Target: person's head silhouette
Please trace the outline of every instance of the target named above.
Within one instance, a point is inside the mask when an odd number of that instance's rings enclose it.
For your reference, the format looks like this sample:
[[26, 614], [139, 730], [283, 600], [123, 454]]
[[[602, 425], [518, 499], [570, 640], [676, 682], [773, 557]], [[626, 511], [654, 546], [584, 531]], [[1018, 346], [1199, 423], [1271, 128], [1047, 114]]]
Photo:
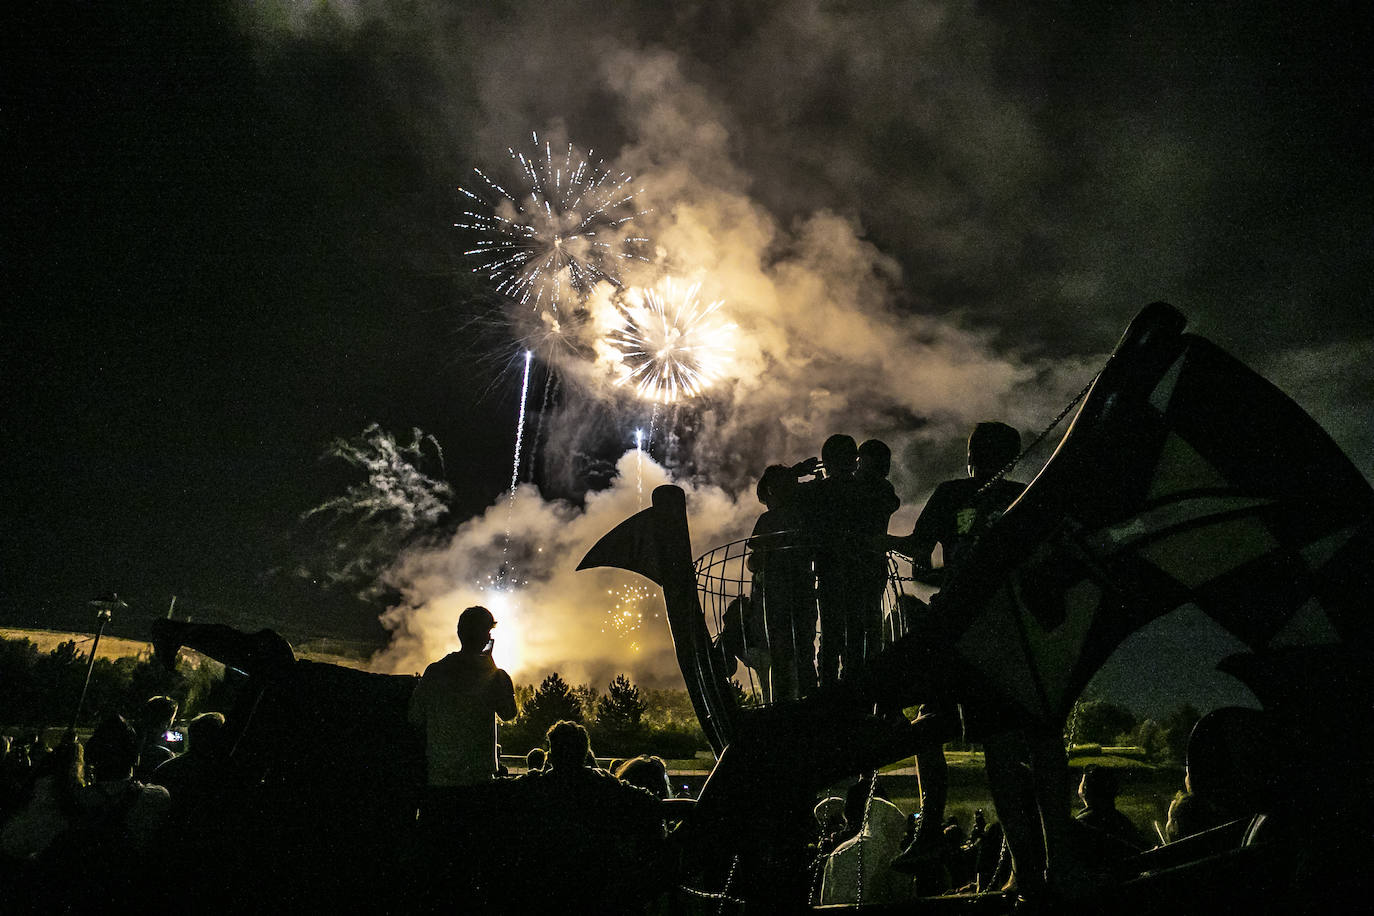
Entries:
[[589, 736], [585, 728], [577, 723], [567, 720], [561, 720], [551, 726], [547, 733], [547, 741], [549, 748], [547, 756], [547, 766], [551, 769], [567, 769], [585, 766], [590, 752]]
[[858, 469], [861, 474], [875, 478], [885, 478], [890, 474], [891, 460], [891, 448], [881, 440], [870, 439], [858, 446]]
[[991, 478], [1014, 460], [1020, 452], [1020, 436], [1018, 430], [1001, 422], [981, 422], [976, 425], [969, 438], [967, 463], [969, 476], [979, 479]]
[[460, 616], [457, 626], [457, 632], [464, 652], [487, 652], [492, 642], [490, 633], [496, 622], [490, 611], [483, 606], [473, 606], [464, 610]]
[[1089, 809], [1108, 809], [1115, 808], [1116, 799], [1120, 791], [1120, 785], [1117, 776], [1111, 769], [1094, 765], [1090, 765], [1084, 768], [1078, 791], [1080, 797]]
[[851, 435], [837, 434], [829, 437], [822, 446], [821, 458], [825, 476], [829, 478], [844, 476], [852, 476], [856, 468], [859, 453], [857, 444]]
[[760, 502], [770, 509], [776, 509], [787, 503], [795, 493], [798, 485], [795, 474], [787, 467], [780, 465], [770, 465], [764, 472], [756, 488], [756, 494]]

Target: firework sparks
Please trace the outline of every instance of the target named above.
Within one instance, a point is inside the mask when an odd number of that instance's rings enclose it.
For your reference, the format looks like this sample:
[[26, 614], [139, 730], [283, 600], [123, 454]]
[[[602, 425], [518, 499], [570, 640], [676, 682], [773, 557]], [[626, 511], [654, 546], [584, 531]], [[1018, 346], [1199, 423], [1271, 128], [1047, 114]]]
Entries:
[[557, 154], [549, 141], [540, 142], [537, 133], [532, 135], [536, 152], [529, 156], [512, 148], [507, 151], [518, 167], [519, 192], [514, 194], [480, 169], [473, 170], [481, 180], [481, 192], [459, 188], [475, 205], [453, 226], [479, 234], [479, 240], [464, 254], [481, 259], [478, 269], [496, 284], [497, 291], [540, 312], [555, 311], [603, 280], [619, 287], [617, 260], [644, 259], [638, 252], [648, 239], [640, 237], [624, 237], [627, 225], [646, 211], [637, 210], [631, 177], [581, 156], [572, 144]]
[[632, 387], [641, 398], [665, 405], [696, 397], [727, 375], [736, 326], [723, 320], [719, 312], [723, 299], [703, 305], [699, 298], [700, 283], [685, 284], [669, 279], [650, 289], [629, 289], [617, 308], [623, 323], [607, 335], [607, 342], [619, 355], [617, 384]]
[[643, 504], [643, 431], [640, 429], [635, 429], [635, 437], [637, 458], [636, 467], [638, 503], [642, 508]]
[[[643, 628], [646, 604], [653, 601], [653, 593], [649, 588], [636, 584], [629, 584], [609, 589], [606, 593], [612, 602], [606, 613], [607, 617], [606, 623], [601, 632], [611, 632], [623, 639], [630, 638], [629, 647], [632, 651], [638, 651], [640, 647], [637, 639], [632, 637]], [[658, 613], [653, 613], [652, 617], [657, 617]]]

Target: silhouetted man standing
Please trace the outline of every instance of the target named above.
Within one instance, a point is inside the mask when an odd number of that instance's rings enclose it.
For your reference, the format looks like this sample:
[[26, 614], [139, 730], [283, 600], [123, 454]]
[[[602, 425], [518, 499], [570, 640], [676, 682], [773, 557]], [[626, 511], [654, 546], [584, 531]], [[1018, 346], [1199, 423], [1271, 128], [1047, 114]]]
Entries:
[[1005, 479], [992, 480], [996, 474], [1017, 457], [1020, 450], [1020, 435], [1014, 428], [998, 422], [985, 422], [977, 424], [968, 440], [967, 477], [946, 481], [937, 486], [920, 515], [910, 535], [892, 540], [891, 546], [909, 556], [925, 570], [917, 570], [917, 575], [933, 584], [942, 584], [943, 576], [938, 568], [929, 568], [933, 550], [938, 543], [942, 549], [944, 573], [957, 567], [960, 557], [1025, 489], [1025, 484]]
[[463, 610], [456, 628], [462, 648], [429, 665], [411, 697], [408, 719], [424, 733], [429, 787], [421, 807], [422, 844], [427, 854], [420, 861], [415, 883], [421, 900], [451, 899], [455, 893], [466, 909], [485, 912], [492, 892], [490, 834], [501, 814], [499, 803], [492, 790], [499, 765], [496, 716], [509, 721], [517, 715], [512, 680], [492, 659], [494, 617], [486, 607], [474, 606]]
[[490, 634], [496, 622], [489, 610], [479, 605], [463, 610], [457, 628], [461, 649], [428, 666], [412, 696], [409, 708], [409, 720], [424, 731], [430, 788], [446, 788], [476, 785], [490, 781], [498, 770], [496, 715], [507, 721], [518, 715], [510, 675], [495, 665], [491, 653], [494, 643]]
[[859, 557], [864, 545], [856, 543], [861, 531], [859, 485], [856, 479], [858, 448], [854, 438], [838, 433], [829, 437], [822, 446], [821, 463], [824, 477], [806, 485], [803, 490], [804, 513], [817, 546], [815, 557], [820, 633], [818, 676], [822, 687], [837, 683], [842, 669], [851, 675], [862, 654], [862, 636], [852, 641], [848, 639], [851, 623], [857, 616], [859, 584]]
[[[934, 585], [942, 585], [979, 537], [997, 520], [1025, 489], [1025, 484], [995, 477], [1020, 453], [1020, 435], [1014, 428], [999, 422], [979, 422], [968, 439], [967, 464], [968, 476], [943, 482], [936, 487], [917, 520], [910, 536], [887, 538], [890, 547], [912, 557], [915, 577]], [[912, 865], [938, 853], [948, 789], [947, 764], [939, 745], [916, 754], [922, 818], [915, 838], [898, 863]], [[933, 720], [952, 739], [959, 735], [959, 713], [952, 705], [932, 703], [923, 705], [920, 714]], [[935, 545], [941, 546], [944, 567], [930, 567]], [[932, 597], [932, 607], [939, 612], [939, 593]]]
[[855, 540], [859, 593], [854, 616], [850, 619], [847, 642], [861, 645], [858, 656], [868, 660], [883, 649], [883, 598], [888, 582], [888, 563], [886, 550], [873, 548], [871, 535], [885, 535], [892, 515], [901, 505], [889, 477], [892, 450], [883, 442], [872, 438], [859, 446], [856, 476], [858, 505], [858, 521], [862, 537]]

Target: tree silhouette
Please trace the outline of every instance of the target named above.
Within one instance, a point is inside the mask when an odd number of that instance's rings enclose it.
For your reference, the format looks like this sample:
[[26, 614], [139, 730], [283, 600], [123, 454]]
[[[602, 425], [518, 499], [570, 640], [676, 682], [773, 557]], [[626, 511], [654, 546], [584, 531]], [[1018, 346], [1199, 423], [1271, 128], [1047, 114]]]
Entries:
[[584, 721], [582, 706], [574, 690], [555, 672], [546, 677], [527, 702], [521, 715], [531, 735], [540, 737], [556, 722], [564, 719], [580, 723]]
[[638, 688], [632, 684], [625, 675], [619, 674], [610, 682], [606, 695], [599, 698], [596, 704], [596, 724], [607, 733], [614, 735], [626, 735], [638, 730], [647, 705]]
[[589, 722], [595, 721], [600, 694], [597, 688], [589, 684], [580, 684], [571, 689], [581, 705], [583, 712], [583, 722]]
[[1188, 739], [1193, 728], [1202, 715], [1191, 703], [1185, 703], [1166, 716], [1162, 723], [1165, 733], [1165, 743], [1169, 761], [1181, 763], [1185, 760]]
[[1072, 722], [1072, 740], [1078, 744], [1114, 744], [1118, 737], [1133, 732], [1139, 723], [1136, 717], [1130, 710], [1105, 700], [1090, 699], [1080, 701], [1074, 708]]

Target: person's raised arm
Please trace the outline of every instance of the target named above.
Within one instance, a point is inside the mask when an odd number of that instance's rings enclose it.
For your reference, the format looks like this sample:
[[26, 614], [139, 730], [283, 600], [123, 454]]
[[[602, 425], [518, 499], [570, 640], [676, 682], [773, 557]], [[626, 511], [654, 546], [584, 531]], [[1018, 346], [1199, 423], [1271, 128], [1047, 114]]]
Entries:
[[905, 536], [888, 536], [889, 549], [895, 550], [911, 558], [915, 567], [914, 575], [926, 582], [926, 574], [933, 573], [931, 558], [935, 547], [944, 536], [951, 510], [949, 504], [949, 494], [943, 484], [936, 488], [918, 517], [910, 534]]

